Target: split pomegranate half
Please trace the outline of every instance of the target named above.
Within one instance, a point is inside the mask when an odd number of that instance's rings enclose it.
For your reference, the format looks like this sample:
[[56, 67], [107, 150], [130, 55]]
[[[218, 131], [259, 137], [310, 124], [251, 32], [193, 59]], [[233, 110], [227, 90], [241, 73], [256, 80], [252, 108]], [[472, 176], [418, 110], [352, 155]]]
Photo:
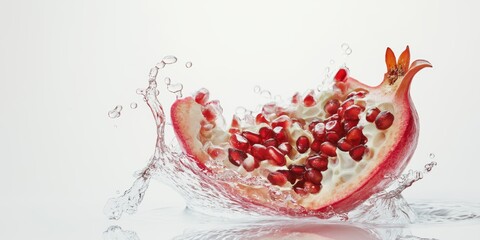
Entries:
[[[261, 111], [249, 121], [242, 120], [234, 116], [231, 125], [228, 129], [223, 129], [220, 123], [225, 121], [218, 100], [209, 101], [209, 92], [205, 89], [200, 90], [192, 96], [177, 100], [172, 106], [171, 115], [173, 126], [181, 147], [203, 169], [213, 175], [226, 169], [233, 170], [246, 177], [254, 177], [262, 183], [257, 185], [240, 183], [224, 184], [229, 193], [246, 200], [238, 203], [246, 209], [251, 209], [252, 205], [269, 207], [290, 215], [301, 215], [311, 211], [320, 212], [334, 211], [340, 213], [349, 211], [374, 194], [386, 188], [395, 176], [401, 174], [412, 156], [416, 147], [419, 132], [418, 117], [410, 97], [409, 91], [411, 80], [420, 69], [431, 66], [430, 62], [423, 60], [416, 60], [410, 66], [410, 55], [408, 46], [397, 60], [390, 47], [386, 52], [387, 71], [381, 84], [375, 87], [368, 86], [350, 77], [348, 69], [340, 68], [334, 77], [334, 87], [329, 91], [317, 92], [310, 90], [303, 95], [296, 93], [286, 107], [273, 102], [264, 105]], [[296, 206], [301, 206], [302, 211], [289, 209], [289, 205], [275, 206], [275, 199], [268, 191], [273, 186], [290, 195]]]

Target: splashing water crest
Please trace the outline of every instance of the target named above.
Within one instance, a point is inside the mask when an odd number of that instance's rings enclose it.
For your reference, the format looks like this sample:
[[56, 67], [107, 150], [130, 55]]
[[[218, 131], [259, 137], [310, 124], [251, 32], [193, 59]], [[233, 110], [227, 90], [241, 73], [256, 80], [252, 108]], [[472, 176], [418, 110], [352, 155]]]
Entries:
[[[251, 184], [269, 187], [273, 207], [281, 207], [288, 206], [296, 211], [302, 212], [302, 207], [297, 204], [294, 197], [255, 177], [245, 178], [235, 171], [221, 168], [221, 166], [207, 166], [213, 169], [222, 169], [215, 175], [201, 169], [181, 151], [177, 143], [170, 145], [165, 144], [165, 116], [162, 106], [157, 98], [158, 94], [156, 78], [160, 69], [177, 61], [175, 56], [167, 56], [161, 62], [151, 69], [149, 76], [149, 86], [145, 89], [138, 89], [137, 93], [143, 96], [155, 119], [157, 131], [157, 138], [154, 153], [148, 164], [138, 175], [131, 188], [125, 191], [122, 195], [109, 199], [104, 209], [104, 213], [111, 219], [119, 219], [123, 213], [133, 214], [141, 203], [152, 178], [162, 181], [178, 191], [186, 199], [187, 209], [212, 216], [235, 218], [239, 219], [247, 217], [263, 218], [276, 215], [276, 211], [269, 208], [258, 206], [254, 209], [247, 211], [236, 204], [244, 200], [238, 196], [232, 196], [221, 185], [228, 184]], [[411, 170], [394, 181], [388, 189], [373, 196], [348, 214], [338, 214], [332, 211], [326, 213], [308, 212], [304, 215], [306, 221], [314, 217], [312, 221], [326, 223], [333, 223], [346, 222], [354, 224], [392, 225], [396, 226], [414, 223], [427, 223], [448, 222], [460, 220], [480, 220], [480, 206], [474, 205], [440, 203], [438, 204], [421, 202], [408, 204], [400, 193], [419, 180], [434, 167], [437, 163], [433, 161], [425, 165], [424, 169], [420, 171]], [[168, 91], [175, 94], [177, 98], [182, 96], [183, 85], [177, 83], [173, 85], [169, 77], [164, 79]], [[187, 239], [220, 239], [223, 230], [217, 230], [194, 234], [200, 237]], [[245, 121], [251, 121], [252, 112], [242, 107], [238, 107], [235, 114]], [[261, 224], [257, 234], [274, 233], [279, 229], [267, 224]], [[348, 56], [347, 49], [351, 53], [350, 46], [342, 44], [342, 48]], [[261, 95], [263, 91], [259, 86], [255, 86], [254, 92]], [[118, 232], [118, 228], [108, 231], [103, 235]], [[121, 106], [117, 106], [114, 110], [120, 114]], [[400, 239], [422, 239], [420, 238], [411, 238], [407, 235]], [[232, 229], [227, 228], [223, 234], [231, 233]], [[325, 82], [321, 88], [325, 90], [329, 82]], [[287, 220], [290, 218], [280, 218], [276, 216], [275, 220]], [[244, 230], [252, 231], [252, 226], [247, 226]], [[432, 152], [429, 156], [432, 160], [435, 156]], [[328, 218], [327, 220], [320, 220], [315, 217]], [[138, 239], [136, 238], [117, 238], [120, 239]], [[381, 233], [385, 236], [393, 233]], [[242, 231], [237, 225], [236, 230]]]

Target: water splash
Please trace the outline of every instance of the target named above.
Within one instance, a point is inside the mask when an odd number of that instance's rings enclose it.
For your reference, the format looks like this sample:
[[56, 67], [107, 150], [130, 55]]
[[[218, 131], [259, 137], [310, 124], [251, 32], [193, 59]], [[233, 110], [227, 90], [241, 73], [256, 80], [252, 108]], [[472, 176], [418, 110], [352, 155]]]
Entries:
[[135, 102], [131, 102], [133, 103], [130, 103], [130, 108], [132, 109], [136, 109], [138, 106], [139, 105]]
[[137, 232], [123, 230], [120, 226], [110, 226], [103, 234], [103, 236], [104, 240], [140, 240], [140, 239], [136, 233]]
[[350, 44], [344, 43], [340, 45], [342, 46], [341, 47], [344, 53], [344, 54], [348, 56], [348, 55], [352, 54], [352, 50], [353, 51], [349, 45]]
[[193, 62], [186, 62], [185, 65], [186, 68], [191, 68], [193, 64], [191, 63]]
[[108, 114], [109, 117], [113, 119], [115, 118], [119, 118], [121, 116], [121, 112], [123, 108], [121, 105], [117, 105], [114, 109], [109, 111]]

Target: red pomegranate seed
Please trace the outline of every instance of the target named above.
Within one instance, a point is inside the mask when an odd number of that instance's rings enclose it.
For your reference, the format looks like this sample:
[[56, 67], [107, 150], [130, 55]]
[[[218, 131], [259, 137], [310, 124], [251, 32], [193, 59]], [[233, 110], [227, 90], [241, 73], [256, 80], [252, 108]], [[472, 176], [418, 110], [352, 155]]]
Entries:
[[244, 150], [242, 151], [247, 151], [249, 147], [249, 144], [247, 139], [241, 135], [236, 133], [236, 134], [231, 135], [230, 140], [230, 144], [237, 149]]
[[281, 127], [283, 127], [285, 129], [289, 127], [290, 127], [292, 121], [291, 120], [287, 115], [282, 115], [272, 121], [271, 124], [272, 128]]
[[209, 91], [207, 89], [203, 88], [199, 89], [194, 95], [195, 100], [198, 104], [205, 105], [208, 101], [209, 95]]
[[314, 129], [315, 125], [321, 122], [322, 122], [322, 121], [318, 119], [314, 119], [308, 126], [308, 130], [311, 131]]
[[359, 145], [364, 137], [363, 133], [361, 129], [357, 127], [353, 127], [346, 135], [345, 137], [348, 142], [353, 146], [355, 146]]
[[331, 115], [335, 114], [340, 106], [340, 101], [337, 99], [332, 99], [328, 100], [324, 107], [325, 112], [326, 112]]
[[263, 127], [259, 129], [259, 134], [263, 140], [269, 139], [274, 137], [275, 135], [273, 131], [273, 130], [268, 127]]
[[348, 107], [347, 107], [344, 112], [344, 119], [347, 120], [358, 120], [359, 118], [358, 114], [359, 116], [360, 112], [361, 114], [362, 108], [356, 105], [352, 105]]
[[345, 109], [353, 105], [354, 104], [354, 100], [353, 99], [349, 99], [345, 101], [341, 104], [341, 108], [342, 106], [344, 110]]
[[250, 144], [257, 144], [262, 142], [262, 140], [259, 134], [254, 133], [250, 131], [245, 131], [241, 133], [243, 134], [242, 135], [248, 140]]
[[337, 147], [341, 150], [345, 152], [349, 151], [351, 150], [353, 146], [344, 138], [346, 137], [342, 138], [337, 142]]
[[305, 191], [311, 194], [315, 194], [319, 192], [321, 188], [321, 184], [317, 184], [319, 185], [306, 181], [304, 184], [304, 191]]
[[333, 157], [337, 156], [336, 151], [336, 146], [329, 142], [323, 142], [320, 147], [320, 151], [324, 154], [328, 156]]
[[377, 108], [371, 108], [373, 109], [369, 109], [366, 114], [366, 120], [369, 122], [374, 122], [376, 118], [380, 112], [381, 111]]
[[266, 118], [264, 114], [263, 113], [259, 113], [258, 115], [257, 113], [256, 119], [256, 123], [258, 124], [263, 123], [267, 123], [268, 125], [269, 121]]
[[260, 160], [262, 160], [266, 159], [267, 148], [263, 145], [259, 144], [255, 144], [253, 145], [252, 146], [250, 150], [252, 155], [252, 156]]
[[338, 116], [341, 118], [343, 118], [344, 112], [344, 108], [343, 107], [339, 107], [337, 111]]
[[393, 124], [394, 118], [393, 114], [388, 111], [383, 111], [379, 113], [375, 120], [375, 124], [378, 130], [383, 130], [387, 129]]
[[345, 132], [347, 132], [352, 128], [358, 125], [359, 121], [360, 120], [345, 120], [343, 123], [343, 128]]
[[274, 134], [275, 132], [275, 137], [278, 142], [280, 143], [284, 142], [288, 142], [288, 137], [286, 131], [281, 127], [277, 127], [273, 129]]
[[318, 140], [314, 140], [311, 145], [310, 148], [313, 151], [318, 153], [319, 152], [320, 152], [322, 141]]
[[289, 168], [290, 173], [296, 177], [298, 178], [303, 177], [303, 176], [305, 172], [305, 166], [301, 165], [290, 165]]
[[229, 133], [231, 134], [235, 134], [240, 132], [241, 131], [237, 128], [232, 127], [232, 128], [229, 129]]
[[298, 103], [300, 98], [300, 95], [297, 91], [292, 97], [291, 102], [295, 104], [296, 104]]
[[310, 144], [309, 139], [305, 136], [301, 136], [297, 139], [296, 143], [296, 147], [298, 152], [301, 153], [305, 153], [309, 148]]
[[324, 171], [328, 169], [328, 157], [326, 156], [318, 155], [314, 155], [309, 157], [308, 156], [307, 161], [308, 165], [312, 168], [320, 171]]
[[352, 98], [364, 98], [366, 96], [367, 92], [362, 90], [358, 91], [359, 92], [355, 91], [354, 91], [350, 93], [347, 95], [347, 99]]
[[228, 156], [229, 160], [232, 164], [236, 166], [240, 166], [244, 159], [245, 160], [247, 158], [247, 154], [243, 151], [237, 149], [231, 148], [229, 148], [228, 151]]
[[202, 113], [205, 118], [207, 121], [212, 122], [216, 120], [216, 113], [213, 106], [211, 105], [207, 105], [202, 108]]
[[304, 195], [308, 194], [307, 190], [306, 192], [304, 188], [305, 181], [303, 179], [302, 181], [298, 181], [293, 187], [294, 192], [300, 195]]
[[284, 175], [291, 184], [294, 184], [296, 182], [297, 178], [288, 170], [277, 170], [277, 172], [284, 174]]
[[338, 133], [331, 131], [330, 131], [326, 133], [325, 138], [326, 141], [336, 144], [339, 140], [340, 139], [340, 135]]
[[252, 156], [248, 154], [247, 153], [247, 157], [242, 163], [242, 167], [248, 172], [250, 172], [254, 170], [260, 166], [259, 161]]
[[278, 166], [284, 166], [286, 163], [286, 159], [284, 155], [281, 151], [276, 148], [272, 146], [268, 146], [267, 149], [267, 159], [270, 160], [271, 163]]
[[334, 78], [336, 81], [343, 82], [345, 81], [347, 76], [347, 72], [346, 69], [342, 68], [340, 68], [335, 75]]
[[289, 155], [292, 149], [292, 147], [289, 143], [285, 142], [284, 142], [280, 144], [279, 144], [277, 148], [285, 155]]
[[286, 184], [287, 180], [287, 178], [283, 173], [279, 172], [271, 172], [267, 177], [268, 180], [274, 185], [282, 186]]
[[314, 105], [315, 105], [316, 102], [314, 97], [314, 93], [315, 92], [311, 91], [304, 97], [303, 102], [306, 107], [310, 107]]
[[265, 140], [263, 143], [266, 147], [273, 146], [273, 147], [277, 147], [278, 145], [278, 143], [276, 139], [272, 138]]
[[315, 169], [309, 169], [311, 170], [307, 170], [304, 175], [306, 181], [312, 182], [312, 183], [316, 184], [320, 184], [323, 177], [320, 171], [319, 171]]
[[326, 132], [333, 131], [341, 135], [343, 132], [343, 128], [340, 123], [340, 122], [336, 120], [331, 120], [333, 121], [328, 121], [325, 126]]
[[326, 134], [325, 127], [326, 127], [325, 124], [320, 122], [315, 125], [311, 131], [314, 138], [314, 139], [321, 140], [325, 137], [325, 132]]
[[240, 126], [240, 120], [235, 114], [232, 119], [231, 127], [234, 128], [239, 128]]
[[353, 148], [349, 151], [349, 155], [351, 156], [353, 160], [358, 161], [360, 161], [365, 153], [366, 147], [364, 145], [360, 145]]

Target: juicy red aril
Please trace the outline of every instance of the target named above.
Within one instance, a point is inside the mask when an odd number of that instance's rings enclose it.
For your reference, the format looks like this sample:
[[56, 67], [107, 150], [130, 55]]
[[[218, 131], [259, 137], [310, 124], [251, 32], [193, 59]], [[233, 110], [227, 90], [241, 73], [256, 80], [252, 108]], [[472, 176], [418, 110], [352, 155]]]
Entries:
[[360, 120], [345, 120], [343, 123], [343, 128], [345, 132], [347, 132], [352, 128], [358, 125], [359, 121]]
[[324, 138], [325, 134], [325, 124], [323, 123], [317, 123], [311, 130], [311, 132], [314, 138], [318, 140], [322, 140]]
[[337, 99], [332, 99], [328, 100], [324, 107], [325, 112], [326, 112], [331, 115], [335, 114], [340, 106], [340, 101]]
[[348, 142], [352, 145], [355, 146], [359, 145], [364, 137], [363, 133], [361, 129], [357, 127], [354, 127], [347, 133], [345, 137]]
[[359, 98], [363, 98], [365, 97], [367, 93], [366, 91], [361, 90], [357, 92], [355, 91], [352, 92], [347, 95], [347, 99], [350, 98], [355, 97]]
[[278, 146], [277, 148], [285, 155], [291, 154], [290, 153], [291, 149], [292, 151], [292, 147], [289, 143], [285, 142], [284, 142], [279, 145]]
[[268, 180], [274, 185], [282, 186], [286, 184], [287, 180], [287, 178], [283, 173], [279, 172], [271, 172], [267, 177]]
[[328, 131], [330, 132], [327, 132], [325, 136], [325, 140], [332, 143], [337, 143], [340, 138], [340, 135], [333, 131]]
[[328, 121], [325, 126], [325, 129], [328, 131], [332, 131], [336, 132], [340, 134], [343, 132], [343, 129], [339, 121], [335, 120], [331, 120], [333, 121]]
[[345, 120], [358, 120], [359, 118], [358, 114], [359, 116], [360, 112], [361, 114], [362, 108], [356, 105], [352, 105], [352, 106], [347, 107], [344, 112], [343, 116]]
[[306, 107], [310, 107], [316, 104], [315, 100], [313, 91], [310, 91], [304, 98], [303, 100], [304, 104]]
[[328, 169], [328, 157], [324, 156], [315, 155], [308, 157], [307, 160], [308, 165], [312, 168], [320, 171], [324, 171]]
[[277, 172], [284, 174], [284, 175], [291, 184], [294, 184], [296, 182], [297, 178], [288, 170], [278, 170]]
[[260, 166], [258, 160], [251, 156], [247, 155], [247, 158], [243, 160], [242, 165], [243, 168], [248, 172], [250, 172], [254, 170]]
[[268, 121], [263, 113], [259, 113], [258, 115], [257, 113], [256, 120], [255, 118], [257, 124], [264, 123], [269, 123], [269, 121]]
[[229, 148], [228, 151], [228, 156], [229, 160], [232, 164], [236, 166], [240, 166], [244, 159], [245, 160], [247, 158], [247, 154], [243, 151], [237, 149]]
[[267, 139], [273, 138], [275, 135], [273, 131], [273, 130], [268, 127], [263, 127], [259, 129], [259, 135], [260, 135], [262, 139], [266, 140]]
[[209, 105], [207, 105], [203, 108], [202, 112], [202, 116], [203, 115], [207, 121], [211, 122], [215, 121], [216, 117], [217, 117], [214, 109], [213, 106]]
[[367, 110], [366, 115], [366, 120], [369, 122], [374, 122], [376, 118], [380, 112], [381, 111], [377, 108], [374, 108]]
[[320, 151], [322, 142], [319, 140], [314, 140], [310, 146], [310, 149], [313, 151], [318, 153]]
[[315, 125], [321, 122], [319, 119], [316, 119], [312, 121], [308, 126], [308, 130], [312, 131], [314, 129]]
[[249, 131], [245, 131], [241, 134], [252, 144], [257, 144], [262, 142], [262, 140], [259, 134], [254, 133]]
[[290, 165], [289, 168], [290, 173], [294, 175], [294, 176], [298, 178], [303, 176], [305, 172], [305, 167], [301, 165]]
[[308, 181], [318, 185], [319, 184], [320, 184], [323, 178], [323, 177], [320, 171], [313, 169], [309, 169], [311, 170], [307, 170], [304, 175], [306, 181]]
[[236, 134], [231, 135], [230, 140], [231, 145], [237, 149], [244, 150], [242, 151], [247, 151], [249, 147], [249, 144], [247, 139], [241, 135], [236, 133]]
[[267, 147], [267, 158], [269, 161], [275, 165], [280, 166], [284, 166], [286, 163], [286, 159], [284, 155], [281, 151], [276, 148], [272, 146], [268, 146], [270, 147]]
[[289, 127], [291, 124], [291, 118], [286, 115], [282, 115], [272, 121], [271, 124], [272, 128], [281, 127], [285, 129]]
[[250, 150], [252, 155], [252, 156], [258, 159], [262, 160], [266, 159], [266, 156], [267, 150], [266, 146], [259, 144], [253, 144]]
[[328, 156], [333, 157], [337, 156], [336, 151], [336, 146], [329, 142], [323, 142], [320, 147], [320, 151], [324, 154]]
[[286, 131], [281, 127], [277, 127], [273, 129], [273, 131], [275, 134], [275, 138], [276, 138], [278, 142], [282, 143], [283, 142], [287, 142], [289, 140]]
[[296, 147], [298, 152], [301, 153], [305, 153], [309, 148], [310, 144], [309, 139], [305, 136], [301, 136], [297, 139], [296, 143]]
[[265, 140], [263, 143], [266, 147], [271, 146], [275, 147], [278, 146], [278, 141], [276, 139], [272, 138]]
[[321, 186], [319, 183], [318, 185], [307, 181], [304, 184], [304, 189], [303, 187], [304, 191], [305, 191], [311, 194], [315, 194], [319, 192], [321, 188]]
[[342, 106], [344, 110], [345, 109], [353, 105], [354, 104], [354, 100], [353, 99], [349, 99], [345, 101], [341, 104], [341, 108]]
[[387, 111], [383, 111], [379, 113], [375, 120], [375, 124], [378, 130], [383, 130], [387, 129], [393, 124], [394, 118], [393, 114]]
[[351, 156], [353, 160], [358, 161], [360, 161], [365, 153], [366, 147], [363, 145], [362, 145], [352, 148], [349, 152], [350, 157]]
[[233, 128], [239, 128], [240, 126], [240, 120], [235, 114], [232, 119], [231, 126]]
[[205, 105], [207, 103], [209, 96], [209, 91], [207, 89], [203, 88], [201, 88], [201, 89], [197, 91], [194, 95], [195, 95], [195, 100], [198, 104]]
[[352, 144], [349, 143], [345, 138], [341, 138], [337, 143], [337, 147], [341, 150], [345, 152], [350, 151], [352, 148], [353, 147]]
[[291, 102], [295, 104], [299, 102], [300, 95], [297, 91], [292, 97]]
[[341, 67], [335, 75], [334, 78], [337, 82], [338, 81], [342, 82], [346, 80], [347, 73], [346, 69], [342, 68]]
[[305, 183], [305, 181], [299, 181], [293, 186], [293, 190], [296, 191], [294, 192], [300, 195], [305, 195], [309, 193], [304, 189]]

